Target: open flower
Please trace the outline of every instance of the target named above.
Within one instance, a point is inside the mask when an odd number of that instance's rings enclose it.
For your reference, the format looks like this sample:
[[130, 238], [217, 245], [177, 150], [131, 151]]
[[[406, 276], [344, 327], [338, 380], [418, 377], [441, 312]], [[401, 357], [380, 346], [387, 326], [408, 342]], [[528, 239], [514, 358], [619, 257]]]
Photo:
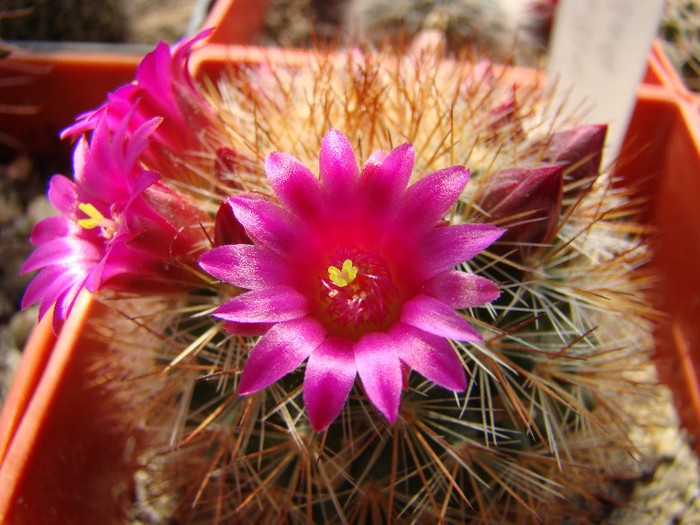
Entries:
[[78, 117], [77, 121], [61, 133], [62, 138], [92, 131], [101, 122], [105, 122], [109, 128], [115, 130], [127, 119], [133, 132], [152, 118], [159, 117], [163, 122], [153, 132], [151, 138], [152, 145], [143, 152], [143, 159], [152, 168], [158, 170], [162, 177], [180, 178], [183, 169], [172, 161], [164, 151], [180, 154], [201, 150], [204, 131], [213, 126], [213, 112], [204, 99], [188, 70], [189, 57], [197, 44], [208, 37], [211, 31], [207, 30], [171, 46], [161, 41], [154, 50], [146, 55], [138, 66], [134, 82], [127, 84], [108, 94], [107, 101], [101, 106]]
[[375, 151], [359, 174], [349, 139], [333, 129], [324, 136], [320, 153], [320, 180], [293, 156], [280, 152], [271, 153], [265, 160], [265, 171], [281, 205], [240, 195], [227, 201], [253, 243], [218, 246], [200, 257], [200, 266], [216, 278], [249, 291], [222, 304], [213, 314], [226, 321], [228, 330], [249, 333], [256, 330], [264, 334], [251, 351], [240, 379], [239, 393], [245, 395], [259, 391], [296, 369], [307, 358], [303, 395], [313, 429], [323, 430], [339, 415], [358, 375], [370, 402], [393, 423], [397, 417], [403, 383], [402, 369], [404, 365], [444, 388], [460, 392], [467, 386], [464, 367], [448, 340], [480, 341], [480, 334], [456, 310], [490, 302], [500, 294], [494, 282], [454, 268], [492, 244], [505, 230], [486, 224], [449, 225], [442, 219], [466, 186], [470, 172], [460, 165], [437, 171], [408, 186], [416, 154], [408, 142], [387, 153]]
[[22, 267], [22, 273], [41, 270], [27, 288], [22, 304], [23, 308], [40, 301], [40, 318], [54, 303], [54, 329], [58, 328], [70, 311], [79, 291], [84, 288], [93, 293], [107, 286], [118, 290], [141, 291], [155, 288], [176, 289], [175, 283], [187, 282], [191, 272], [181, 270], [184, 263], [194, 264], [202, 233], [195, 227], [205, 216], [181, 196], [158, 182], [159, 174], [145, 169], [140, 165], [140, 158], [161, 119], [155, 117], [134, 129], [128, 116], [113, 130], [104, 117], [97, 123], [90, 141], [83, 136], [76, 145], [73, 162], [75, 173], [74, 181], [62, 175], [54, 175], [50, 181], [49, 199], [60, 214], [41, 221], [32, 232], [31, 241], [38, 246]]

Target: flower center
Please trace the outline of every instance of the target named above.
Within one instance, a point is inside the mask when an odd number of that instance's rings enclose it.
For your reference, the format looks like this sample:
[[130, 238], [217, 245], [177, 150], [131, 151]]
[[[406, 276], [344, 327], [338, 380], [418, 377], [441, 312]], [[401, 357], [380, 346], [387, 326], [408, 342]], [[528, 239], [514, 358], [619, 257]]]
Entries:
[[85, 229], [89, 229], [100, 228], [100, 235], [106, 240], [110, 240], [116, 232], [117, 226], [114, 220], [107, 218], [93, 205], [89, 203], [78, 203], [78, 209], [84, 213], [87, 217], [77, 221], [78, 225]]
[[355, 339], [368, 332], [384, 330], [394, 322], [398, 314], [398, 292], [386, 261], [375, 252], [364, 251], [353, 247], [340, 249], [332, 259], [333, 264], [328, 267], [327, 274], [322, 277], [319, 296], [320, 316], [325, 322], [327, 330], [333, 335]]

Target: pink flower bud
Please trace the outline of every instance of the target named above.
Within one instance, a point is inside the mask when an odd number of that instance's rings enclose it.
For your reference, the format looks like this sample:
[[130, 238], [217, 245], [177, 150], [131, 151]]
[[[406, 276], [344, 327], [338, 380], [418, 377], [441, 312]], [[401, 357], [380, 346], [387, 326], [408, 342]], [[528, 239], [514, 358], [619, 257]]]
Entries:
[[235, 216], [228, 200], [225, 200], [220, 206], [216, 215], [214, 233], [214, 242], [215, 246], [220, 246], [230, 244], [251, 244], [252, 242], [246, 233], [244, 228]]
[[602, 157], [602, 151], [605, 144], [607, 125], [603, 124], [595, 124], [555, 133], [551, 140], [544, 157], [545, 162], [555, 162], [564, 164], [564, 173], [566, 182], [578, 182], [587, 187], [592, 183], [600, 172]]
[[501, 251], [509, 251], [515, 244], [524, 256], [538, 246], [550, 243], [556, 233], [561, 210], [563, 179], [563, 165], [549, 165], [530, 168], [519, 168], [507, 170], [491, 175], [476, 195], [475, 201], [478, 207], [484, 211], [491, 222], [507, 228], [506, 232], [493, 247], [501, 247]]

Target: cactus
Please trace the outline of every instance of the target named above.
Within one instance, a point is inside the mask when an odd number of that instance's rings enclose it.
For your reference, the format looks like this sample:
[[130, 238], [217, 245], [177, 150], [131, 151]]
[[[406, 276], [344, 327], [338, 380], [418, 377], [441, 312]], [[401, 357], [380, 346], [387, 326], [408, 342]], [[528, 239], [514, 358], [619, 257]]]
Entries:
[[700, 32], [700, 3], [695, 0], [668, 0], [664, 6], [660, 30], [660, 36], [664, 42], [664, 49], [675, 66], [689, 89], [697, 92], [700, 88]]
[[515, 59], [518, 63], [534, 64], [546, 50], [556, 1], [546, 0], [401, 0], [388, 2], [384, 0], [350, 0], [346, 8], [346, 29], [353, 39], [361, 41], [412, 40], [427, 31], [435, 31], [444, 36], [448, 48], [455, 52], [462, 52], [467, 45], [476, 48], [476, 54], [487, 52], [491, 58], [501, 62]]
[[[89, 287], [110, 310], [94, 327], [118, 356], [97, 365], [113, 397], [131, 400], [124, 415], [133, 423], [136, 500], [129, 512], [136, 522], [177, 520], [195, 523], [478, 523], [593, 522], [601, 517], [620, 480], [644, 467], [644, 455], [635, 446], [635, 406], [657, 389], [650, 359], [653, 313], [645, 294], [652, 282], [643, 267], [649, 256], [633, 190], [600, 166], [605, 126], [582, 126], [551, 103], [551, 94], [534, 83], [521, 83], [497, 66], [447, 59], [427, 48], [408, 56], [355, 50], [314, 56], [303, 69], [276, 63], [231, 66], [220, 79], [197, 85], [186, 74], [146, 75], [150, 67], [183, 68], [191, 42], [170, 52], [159, 47], [127, 92], [137, 110], [125, 113], [118, 95], [71, 129], [91, 142], [91, 152], [129, 128], [140, 147], [107, 149], [161, 178], [140, 183], [120, 247], [140, 249], [134, 259], [110, 256], [110, 239], [92, 240], [101, 276], [70, 284]], [[322, 268], [331, 303], [348, 289], [391, 298], [381, 268], [385, 261], [395, 275], [423, 275], [417, 261], [440, 257], [440, 249], [457, 258], [439, 279], [414, 282], [422, 299], [370, 310], [370, 320], [353, 309], [354, 329], [337, 315], [322, 314], [322, 330], [299, 316], [316, 314], [301, 292], [309, 287], [300, 260], [328, 230], [335, 236], [362, 226], [362, 243], [396, 230], [401, 241], [383, 245], [382, 259], [349, 251]], [[358, 171], [364, 213], [377, 218], [401, 198], [401, 221], [379, 222], [339, 212], [355, 198], [352, 188], [322, 198], [334, 204], [317, 221], [326, 177], [342, 178]], [[35, 240], [46, 247], [48, 232], [70, 240], [100, 217], [57, 195], [68, 228], [41, 229]], [[144, 246], [137, 213], [146, 213], [161, 235], [187, 241], [183, 252]], [[145, 293], [132, 285], [140, 258], [161, 254], [160, 283]], [[169, 97], [176, 108], [193, 113], [178, 135], [166, 124], [184, 113], [148, 102]], [[302, 349], [335, 343], [344, 336], [353, 342], [355, 355]], [[259, 280], [284, 280], [284, 295], [261, 299]], [[470, 249], [455, 232], [487, 232], [495, 233]], [[421, 234], [455, 242], [430, 244], [426, 256], [415, 255]], [[388, 342], [398, 321], [408, 326], [387, 355]], [[43, 260], [52, 276], [66, 260], [51, 261], [45, 248]], [[323, 387], [309, 385], [321, 370], [332, 371]], [[367, 365], [368, 348], [384, 361]], [[400, 297], [409, 297], [401, 282], [396, 285]], [[295, 322], [296, 332], [278, 327]], [[139, 407], [130, 394], [144, 396]], [[186, 227], [196, 223], [200, 237]]]

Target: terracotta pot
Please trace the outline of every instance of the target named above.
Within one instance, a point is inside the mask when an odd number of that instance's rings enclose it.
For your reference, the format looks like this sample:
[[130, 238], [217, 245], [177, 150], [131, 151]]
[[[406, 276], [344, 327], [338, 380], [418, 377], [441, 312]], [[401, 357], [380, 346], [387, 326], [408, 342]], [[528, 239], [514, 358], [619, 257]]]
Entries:
[[[56, 516], [69, 523], [108, 523], [120, 521], [120, 494], [128, 495], [134, 467], [123, 461], [126, 436], [121, 430], [103, 427], [99, 414], [110, 409], [107, 400], [96, 384], [85, 354], [104, 352], [106, 348], [85, 329], [87, 317], [100, 315], [99, 305], [84, 293], [57, 339], [52, 336], [48, 316], [36, 328], [26, 349], [22, 365], [0, 419], [0, 521], [14, 523], [56, 523]], [[658, 361], [662, 376], [674, 389], [685, 424], [694, 435], [700, 435], [700, 391], [698, 384], [700, 365], [700, 329], [695, 321], [700, 317], [700, 274], [693, 269], [700, 258], [700, 216], [695, 200], [700, 193], [700, 140], [697, 114], [690, 105], [661, 81], [640, 86], [636, 106], [624, 147], [619, 172], [623, 179], [651, 175], [642, 188], [650, 203], [646, 220], [659, 228], [654, 261], [660, 276], [655, 299], [669, 316], [662, 322], [657, 334]], [[197, 75], [214, 75], [222, 70], [227, 61], [255, 63], [263, 59], [302, 63], [308, 57], [307, 53], [211, 45], [195, 56], [193, 64]], [[524, 84], [538, 82], [541, 77], [530, 70], [508, 72]], [[114, 496], [111, 487], [121, 487], [125, 491]], [[66, 71], [66, 87], [71, 78]]]

